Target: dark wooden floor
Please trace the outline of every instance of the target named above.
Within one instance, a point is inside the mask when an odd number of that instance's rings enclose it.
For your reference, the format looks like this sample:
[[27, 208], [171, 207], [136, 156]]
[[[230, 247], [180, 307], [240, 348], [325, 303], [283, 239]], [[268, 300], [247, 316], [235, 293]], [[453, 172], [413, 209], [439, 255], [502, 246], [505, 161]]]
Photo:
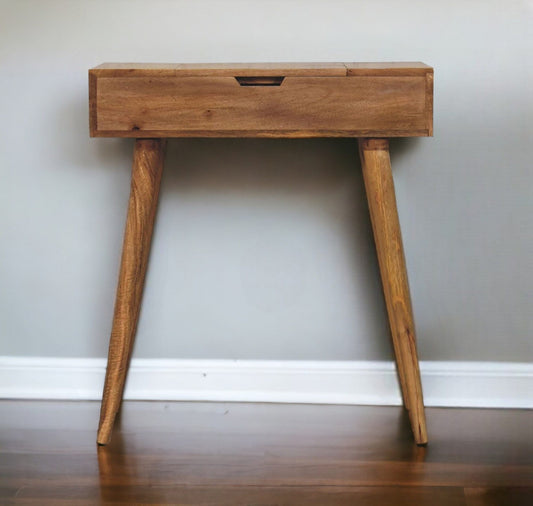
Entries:
[[395, 505], [432, 506], [533, 505], [533, 412], [516, 410], [427, 409], [430, 446], [418, 449], [412, 442], [403, 409], [391, 407], [194, 403], [131, 402], [124, 404], [123, 413], [110, 446], [97, 448], [95, 441], [99, 404], [93, 402], [1, 401], [0, 406], [0, 504], [76, 505], [83, 504], [276, 505]]

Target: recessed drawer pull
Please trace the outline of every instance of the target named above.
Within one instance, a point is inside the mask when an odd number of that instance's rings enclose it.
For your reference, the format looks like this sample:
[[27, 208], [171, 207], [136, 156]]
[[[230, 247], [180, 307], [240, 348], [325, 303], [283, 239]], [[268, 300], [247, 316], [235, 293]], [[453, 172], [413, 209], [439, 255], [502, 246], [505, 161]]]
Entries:
[[240, 76], [235, 78], [240, 86], [280, 86], [284, 80], [284, 76]]

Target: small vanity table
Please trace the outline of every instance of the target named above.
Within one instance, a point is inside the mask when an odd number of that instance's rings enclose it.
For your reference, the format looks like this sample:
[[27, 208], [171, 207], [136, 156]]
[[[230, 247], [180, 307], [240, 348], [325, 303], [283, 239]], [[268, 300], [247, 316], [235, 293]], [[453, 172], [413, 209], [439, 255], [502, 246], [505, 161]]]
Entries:
[[120, 406], [139, 314], [162, 173], [166, 139], [180, 137], [253, 137], [276, 138], [343, 137], [358, 138], [359, 150], [402, 395], [416, 443], [422, 445], [428, 443], [412, 310], [389, 154], [389, 137], [432, 136], [433, 102], [433, 68], [421, 63], [269, 63], [265, 64], [104, 64], [89, 70], [90, 133], [92, 137], [135, 137], [131, 188], [97, 440], [103, 446], [110, 441], [114, 421]]

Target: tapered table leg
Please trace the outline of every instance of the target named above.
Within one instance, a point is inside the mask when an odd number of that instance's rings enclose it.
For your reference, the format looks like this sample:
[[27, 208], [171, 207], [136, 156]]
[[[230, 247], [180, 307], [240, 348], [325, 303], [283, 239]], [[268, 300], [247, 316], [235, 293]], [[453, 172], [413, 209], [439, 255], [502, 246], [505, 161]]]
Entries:
[[409, 417], [415, 440], [418, 445], [427, 443], [426, 425], [412, 310], [404, 254], [390, 162], [388, 139], [359, 139], [359, 146], [363, 173], [385, 298], [389, 319], [399, 378], [405, 406], [409, 411]]
[[120, 408], [130, 357], [138, 320], [156, 210], [164, 159], [165, 141], [160, 139], [137, 139], [135, 142], [129, 203], [116, 298], [106, 374], [97, 439], [98, 444], [104, 445], [109, 442], [116, 414]]

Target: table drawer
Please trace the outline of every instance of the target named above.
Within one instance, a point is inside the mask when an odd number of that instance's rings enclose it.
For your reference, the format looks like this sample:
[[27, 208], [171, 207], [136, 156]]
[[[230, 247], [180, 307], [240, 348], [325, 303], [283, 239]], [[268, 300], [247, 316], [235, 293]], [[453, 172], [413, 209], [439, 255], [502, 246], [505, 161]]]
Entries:
[[114, 136], [129, 137], [369, 137], [424, 136], [431, 135], [432, 121], [432, 74], [400, 75], [311, 76], [214, 76], [110, 75], [101, 72], [91, 76], [91, 135], [99, 137]]

